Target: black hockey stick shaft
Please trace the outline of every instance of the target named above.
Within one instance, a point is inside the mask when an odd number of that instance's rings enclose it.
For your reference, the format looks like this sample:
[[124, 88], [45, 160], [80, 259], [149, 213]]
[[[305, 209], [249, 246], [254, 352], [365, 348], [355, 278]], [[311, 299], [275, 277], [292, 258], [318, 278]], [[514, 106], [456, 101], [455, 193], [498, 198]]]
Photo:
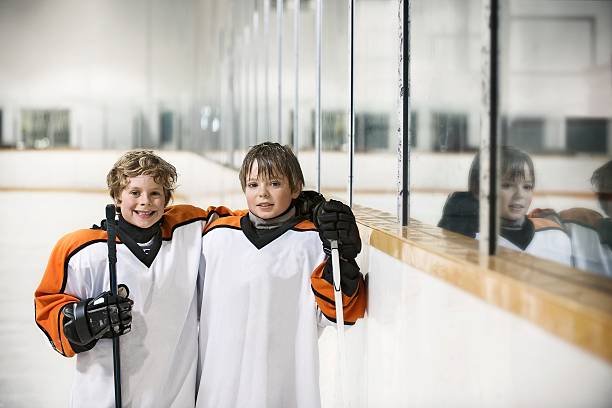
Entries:
[[[115, 219], [116, 209], [113, 204], [106, 205], [106, 217], [107, 239], [108, 253], [110, 284], [110, 290], [113, 295], [117, 297], [117, 288], [116, 265], [117, 260], [115, 239], [116, 235], [116, 228]], [[118, 336], [112, 336], [113, 354], [114, 381], [115, 403], [115, 408], [122, 408], [121, 391], [120, 349], [119, 338]]]

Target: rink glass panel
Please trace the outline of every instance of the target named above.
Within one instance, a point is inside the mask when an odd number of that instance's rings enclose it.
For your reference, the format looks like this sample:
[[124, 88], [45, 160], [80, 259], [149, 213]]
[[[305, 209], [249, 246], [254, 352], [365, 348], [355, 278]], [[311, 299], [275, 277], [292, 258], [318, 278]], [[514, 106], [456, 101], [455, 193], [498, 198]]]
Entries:
[[353, 53], [354, 69], [353, 79], [354, 85], [354, 146], [353, 203], [373, 208], [395, 215], [397, 211], [397, 202], [396, 197], [398, 186], [397, 154], [398, 142], [398, 97], [399, 93], [398, 56], [399, 45], [398, 28], [398, 2], [390, 0], [381, 1], [355, 0]]
[[481, 30], [482, 2], [478, 0], [444, 1], [411, 1], [410, 20], [410, 141], [410, 217], [432, 225], [437, 225], [441, 218], [444, 205], [450, 193], [467, 191], [469, 166], [480, 145], [480, 135], [482, 87], [482, 61], [481, 46], [483, 39]]
[[593, 171], [612, 159], [612, 84], [610, 56], [612, 52], [612, 3], [608, 1], [589, 1], [514, 0], [500, 2], [500, 143], [520, 148], [531, 156], [535, 170], [535, 187], [530, 209], [551, 209], [558, 213], [573, 208], [584, 208], [606, 216], [595, 194], [596, 187], [590, 182]]

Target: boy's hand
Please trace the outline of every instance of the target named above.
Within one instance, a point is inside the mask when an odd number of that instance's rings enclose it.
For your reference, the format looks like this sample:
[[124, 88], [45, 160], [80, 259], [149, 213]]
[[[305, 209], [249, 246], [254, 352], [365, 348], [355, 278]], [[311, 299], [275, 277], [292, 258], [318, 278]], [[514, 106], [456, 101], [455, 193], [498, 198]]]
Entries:
[[317, 192], [313, 190], [306, 190], [301, 192], [297, 199], [295, 200], [296, 214], [298, 216], [305, 216], [314, 222], [313, 216], [313, 212], [317, 206], [321, 203], [325, 201], [324, 196]]
[[325, 250], [328, 254], [330, 251], [330, 240], [337, 240], [339, 245], [339, 252], [342, 259], [349, 260], [354, 259], [361, 250], [361, 242], [355, 218], [350, 208], [341, 202], [336, 200], [330, 200], [320, 204], [314, 212], [313, 221], [319, 232], [319, 235]]
[[132, 319], [131, 312], [133, 301], [128, 298], [129, 291], [126, 285], [118, 285], [118, 295], [114, 296], [111, 292], [104, 292], [94, 298], [90, 298], [64, 306], [63, 310], [64, 316], [64, 333], [71, 343], [80, 346], [87, 346], [101, 338], [109, 338], [127, 333], [131, 330], [131, 323]]

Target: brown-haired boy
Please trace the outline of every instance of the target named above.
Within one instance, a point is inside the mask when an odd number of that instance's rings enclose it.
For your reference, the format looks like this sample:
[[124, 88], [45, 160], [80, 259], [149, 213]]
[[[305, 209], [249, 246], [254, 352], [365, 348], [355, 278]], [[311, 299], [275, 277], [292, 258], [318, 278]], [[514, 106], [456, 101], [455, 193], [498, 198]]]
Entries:
[[[166, 206], [171, 201], [177, 178], [175, 167], [148, 150], [136, 150], [123, 154], [107, 175], [107, 186], [119, 212], [117, 252], [117, 281], [129, 288], [114, 296], [109, 292], [109, 276], [106, 226], [72, 232], [60, 239], [53, 250], [41, 282], [35, 293], [35, 312], [37, 325], [45, 333], [55, 350], [67, 357], [78, 355], [70, 407], [113, 407], [113, 360], [110, 337], [131, 332], [121, 340], [122, 400], [126, 406], [190, 407], [195, 405], [197, 352], [197, 280], [200, 261], [202, 234], [205, 223], [217, 215], [231, 214], [225, 207], [202, 209], [187, 205]], [[116, 312], [121, 322], [111, 322]]]
[[197, 407], [320, 407], [318, 364], [318, 332], [321, 327], [335, 321], [335, 312], [331, 265], [328, 254], [329, 238], [339, 239], [345, 324], [352, 324], [364, 315], [366, 303], [364, 280], [354, 259], [361, 248], [361, 243], [353, 215], [348, 207], [337, 201], [323, 203], [315, 213], [315, 224], [296, 213], [295, 201], [305, 184], [297, 158], [288, 147], [266, 142], [253, 147], [246, 155], [240, 173], [240, 181], [248, 203], [249, 213], [242, 216], [231, 216], [219, 219], [208, 226], [203, 239], [202, 252], [203, 266], [201, 270], [200, 367]]

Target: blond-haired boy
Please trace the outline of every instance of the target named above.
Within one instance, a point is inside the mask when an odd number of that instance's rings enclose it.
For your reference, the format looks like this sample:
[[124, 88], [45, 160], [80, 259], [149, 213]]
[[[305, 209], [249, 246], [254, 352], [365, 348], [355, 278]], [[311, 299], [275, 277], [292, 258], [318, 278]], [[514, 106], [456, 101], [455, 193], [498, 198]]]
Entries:
[[219, 215], [227, 215], [231, 212], [223, 207], [203, 209], [187, 205], [168, 206], [176, 185], [177, 173], [173, 166], [149, 150], [136, 150], [123, 154], [107, 175], [107, 185], [118, 210], [117, 281], [129, 288], [115, 298], [109, 291], [109, 275], [106, 226], [72, 232], [61, 238], [52, 251], [47, 267], [35, 294], [36, 325], [45, 333], [55, 350], [68, 357], [78, 354], [70, 407], [114, 407], [112, 350], [110, 338], [114, 335], [130, 334], [121, 337], [122, 401], [128, 407], [193, 407], [195, 403], [197, 352], [197, 280], [200, 261], [202, 232], [207, 221]]

